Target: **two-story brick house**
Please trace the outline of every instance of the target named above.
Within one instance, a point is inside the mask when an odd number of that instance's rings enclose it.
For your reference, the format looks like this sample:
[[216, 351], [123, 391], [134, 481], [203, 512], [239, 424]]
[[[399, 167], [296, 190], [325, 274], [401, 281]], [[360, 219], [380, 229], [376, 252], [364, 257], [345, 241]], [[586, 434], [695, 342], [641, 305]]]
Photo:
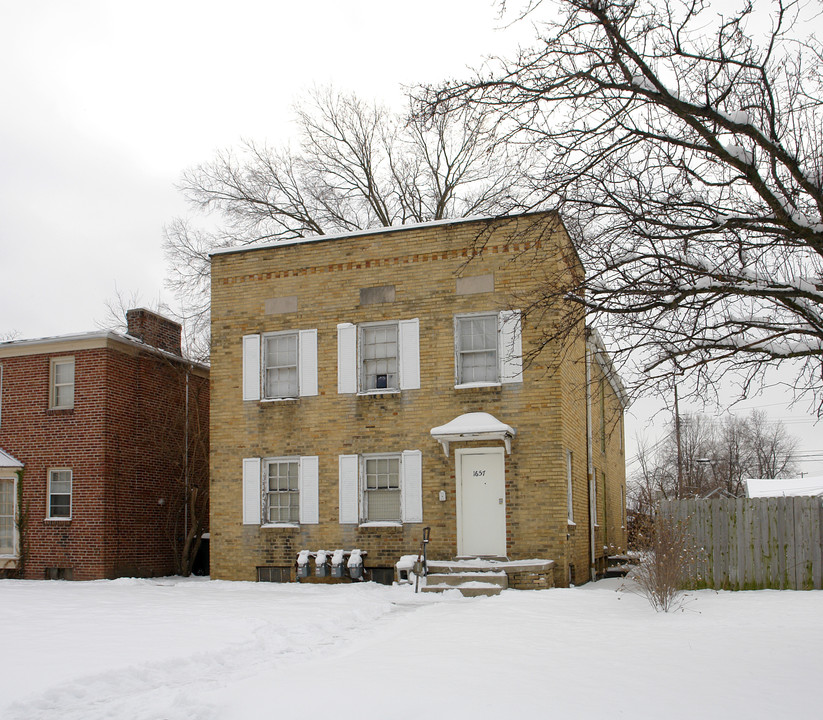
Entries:
[[299, 553], [359, 549], [373, 578], [388, 578], [400, 557], [419, 551], [423, 526], [431, 527], [428, 558], [446, 560], [461, 557], [554, 560], [554, 583], [582, 582], [603, 566], [608, 548], [625, 548], [625, 470], [622, 417], [625, 397], [596, 334], [586, 332], [581, 314], [563, 347], [551, 345], [535, 357], [531, 356], [543, 337], [540, 317], [523, 309], [548, 275], [583, 272], [561, 222], [555, 213], [538, 213], [509, 218], [441, 222], [218, 251], [212, 256], [211, 577], [229, 579], [295, 579]]
[[[175, 558], [191, 519], [183, 508], [187, 491], [207, 480], [209, 380], [207, 368], [181, 357], [181, 326], [149, 310], [129, 310], [127, 334], [109, 331], [0, 343], [0, 574], [31, 578], [91, 579], [172, 574], [176, 568]], [[207, 487], [201, 502], [201, 512], [207, 513]]]

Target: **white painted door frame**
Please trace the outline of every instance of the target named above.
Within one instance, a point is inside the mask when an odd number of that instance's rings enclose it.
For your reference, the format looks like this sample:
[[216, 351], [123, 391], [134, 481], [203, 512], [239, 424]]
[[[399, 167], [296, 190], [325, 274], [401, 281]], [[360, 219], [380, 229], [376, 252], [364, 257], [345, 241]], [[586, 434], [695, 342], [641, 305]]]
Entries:
[[[480, 555], [505, 557], [507, 553], [506, 530], [505, 467], [505, 453], [502, 447], [463, 448], [455, 450], [455, 467], [457, 522], [457, 551], [459, 556], [475, 556]], [[481, 473], [471, 477], [464, 477], [464, 472]]]

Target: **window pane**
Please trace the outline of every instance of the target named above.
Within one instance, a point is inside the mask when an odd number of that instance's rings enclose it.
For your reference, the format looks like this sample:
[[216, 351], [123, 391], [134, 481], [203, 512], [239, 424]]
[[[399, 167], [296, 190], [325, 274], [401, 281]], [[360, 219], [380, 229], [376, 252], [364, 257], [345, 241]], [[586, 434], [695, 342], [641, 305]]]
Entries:
[[66, 518], [70, 517], [70, 495], [56, 495], [52, 494], [50, 500], [50, 509], [49, 516], [53, 518]]
[[14, 485], [12, 480], [0, 480], [0, 554], [8, 555], [14, 553]]
[[363, 379], [362, 386], [365, 390], [388, 389], [394, 389], [398, 388], [397, 369], [397, 355], [398, 349], [396, 324], [391, 325], [366, 327], [362, 329], [361, 342], [362, 365]]
[[367, 521], [400, 521], [400, 494], [399, 490], [381, 490], [371, 490], [367, 492]]
[[497, 335], [497, 315], [476, 317], [458, 318], [457, 332], [458, 352], [458, 383], [487, 382], [498, 382]]
[[272, 461], [267, 464], [268, 487], [266, 495], [267, 511], [267, 521], [274, 523], [299, 523], [299, 474], [297, 461]]
[[293, 397], [298, 396], [298, 376], [297, 367], [298, 343], [296, 334], [283, 334], [265, 338], [264, 377], [264, 393], [266, 398]]
[[74, 377], [74, 362], [63, 362], [61, 363], [56, 363], [54, 367], [55, 369], [55, 383], [60, 384], [73, 383]]

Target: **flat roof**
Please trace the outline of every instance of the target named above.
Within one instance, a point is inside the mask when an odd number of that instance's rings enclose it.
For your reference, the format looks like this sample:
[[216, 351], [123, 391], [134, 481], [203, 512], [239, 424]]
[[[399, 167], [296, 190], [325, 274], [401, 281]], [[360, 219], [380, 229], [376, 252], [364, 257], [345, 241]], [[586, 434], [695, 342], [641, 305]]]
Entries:
[[557, 214], [557, 210], [543, 210], [510, 215], [486, 216], [470, 216], [459, 218], [453, 218], [410, 224], [384, 226], [329, 235], [318, 235], [281, 240], [260, 244], [253, 244], [216, 249], [209, 254], [210, 257], [221, 255], [276, 248], [280, 247], [329, 241], [373, 235], [407, 231], [433, 227], [439, 227], [477, 222], [486, 222], [498, 220], [512, 220], [539, 215]]

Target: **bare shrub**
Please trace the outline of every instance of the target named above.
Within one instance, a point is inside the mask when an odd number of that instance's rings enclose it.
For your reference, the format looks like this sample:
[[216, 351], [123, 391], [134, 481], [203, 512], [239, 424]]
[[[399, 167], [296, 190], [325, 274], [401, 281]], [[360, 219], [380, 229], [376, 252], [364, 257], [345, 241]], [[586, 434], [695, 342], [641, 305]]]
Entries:
[[656, 611], [665, 613], [682, 606], [682, 593], [689, 579], [689, 570], [695, 558], [695, 552], [684, 521], [658, 512], [648, 527], [649, 536], [645, 538], [647, 551], [642, 553], [640, 562], [627, 577], [631, 584], [624, 585], [624, 589], [635, 592], [645, 597]]

